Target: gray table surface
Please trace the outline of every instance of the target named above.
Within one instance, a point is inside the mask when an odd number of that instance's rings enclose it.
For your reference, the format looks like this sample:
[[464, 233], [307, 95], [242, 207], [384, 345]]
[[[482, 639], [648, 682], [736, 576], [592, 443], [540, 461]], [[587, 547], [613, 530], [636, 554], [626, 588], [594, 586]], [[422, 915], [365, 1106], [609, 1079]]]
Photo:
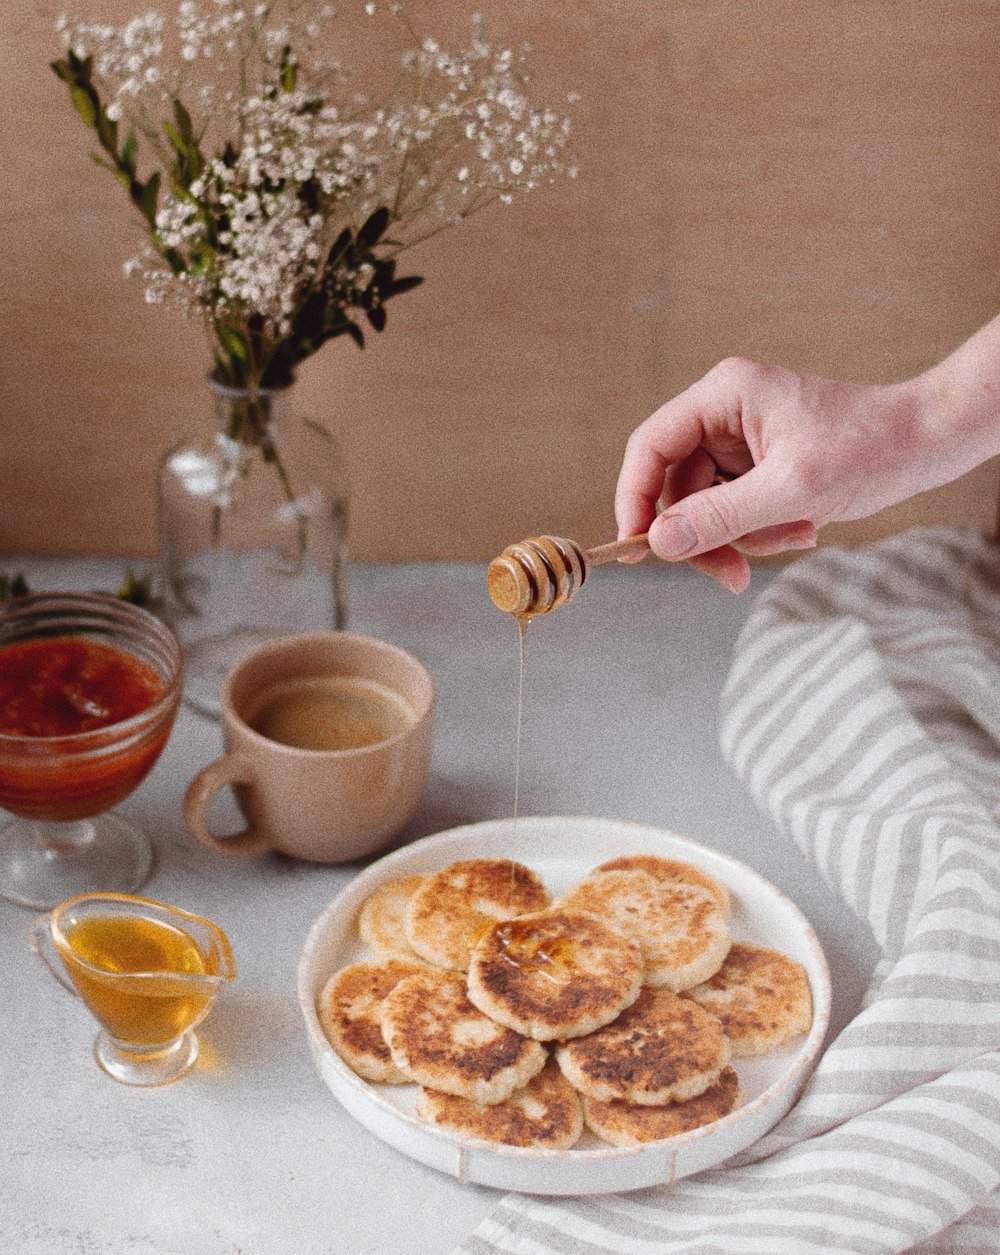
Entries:
[[[220, 727], [185, 708], [154, 772], [119, 811], [147, 829], [156, 847], [155, 871], [142, 892], [215, 919], [231, 937], [240, 970], [201, 1029], [202, 1053], [195, 1070], [175, 1085], [141, 1091], [117, 1085], [97, 1069], [90, 1052], [95, 1029], [86, 1010], [53, 984], [28, 951], [26, 937], [33, 913], [0, 900], [0, 944], [6, 957], [0, 1030], [0, 1251], [24, 1255], [443, 1255], [469, 1234], [500, 1198], [487, 1188], [464, 1185], [408, 1159], [355, 1123], [316, 1077], [294, 989], [298, 956], [314, 918], [360, 869], [357, 865], [316, 867], [273, 856], [231, 862], [197, 846], [184, 830], [180, 803], [192, 774], [221, 751]], [[718, 750], [717, 704], [740, 626], [775, 569], [758, 569], [749, 592], [736, 599], [692, 571], [649, 563], [637, 568], [601, 568], [571, 607], [532, 625], [528, 635], [520, 810], [522, 814], [595, 815], [654, 824], [701, 840], [755, 867], [791, 897], [812, 921], [829, 960], [834, 982], [833, 1033], [855, 1012], [877, 954], [870, 937], [751, 799]], [[393, 640], [422, 658], [435, 679], [438, 701], [430, 784], [404, 840], [511, 813], [516, 718], [517, 626], [488, 602], [481, 564], [356, 564], [351, 575], [351, 628]], [[0, 559], [0, 571], [24, 570], [34, 589], [115, 587], [126, 562]], [[237, 825], [223, 801], [217, 826]]]

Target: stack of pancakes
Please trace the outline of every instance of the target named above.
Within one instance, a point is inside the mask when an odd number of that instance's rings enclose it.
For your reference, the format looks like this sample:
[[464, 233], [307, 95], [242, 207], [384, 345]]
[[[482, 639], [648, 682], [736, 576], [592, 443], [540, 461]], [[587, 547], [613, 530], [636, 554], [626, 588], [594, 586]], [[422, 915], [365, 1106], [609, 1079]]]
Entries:
[[689, 863], [648, 855], [625, 856], [602, 864], [555, 901], [533, 870], [513, 860], [473, 859], [456, 862], [433, 874], [411, 876], [382, 885], [361, 907], [357, 928], [373, 959], [343, 967], [328, 980], [318, 1000], [318, 1016], [335, 1051], [358, 1075], [375, 1083], [420, 1085], [415, 1110], [432, 1124], [493, 1143], [562, 1149], [575, 1145], [585, 1127], [612, 1145], [634, 1145], [673, 1136], [721, 1118], [740, 1104], [739, 1083], [731, 1059], [766, 1053], [810, 1028], [813, 1012], [808, 978], [801, 965], [776, 950], [730, 937], [730, 897], [725, 887]]

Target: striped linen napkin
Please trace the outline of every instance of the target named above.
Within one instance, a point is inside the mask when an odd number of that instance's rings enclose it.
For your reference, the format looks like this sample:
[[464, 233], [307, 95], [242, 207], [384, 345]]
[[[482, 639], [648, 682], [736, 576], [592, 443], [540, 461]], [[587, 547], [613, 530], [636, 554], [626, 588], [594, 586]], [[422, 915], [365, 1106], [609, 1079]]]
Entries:
[[507, 1196], [461, 1247], [460, 1255], [738, 1255], [883, 1255], [908, 1250], [927, 1255], [1000, 1253], [1000, 546], [961, 529], [921, 528], [855, 552], [823, 551], [787, 569], [762, 594], [741, 636], [722, 701], [722, 750], [758, 800], [874, 934], [882, 956], [860, 1011], [829, 1046], [798, 1103], [770, 1134], [733, 1161], [667, 1187], [608, 1197], [557, 1199]]

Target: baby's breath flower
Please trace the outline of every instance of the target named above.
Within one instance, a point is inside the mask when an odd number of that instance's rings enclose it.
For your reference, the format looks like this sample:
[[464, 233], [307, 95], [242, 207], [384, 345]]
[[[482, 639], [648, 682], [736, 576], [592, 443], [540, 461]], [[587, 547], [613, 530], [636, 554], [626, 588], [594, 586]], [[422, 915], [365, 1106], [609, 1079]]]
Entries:
[[[304, 0], [279, 16], [269, 4], [234, 0], [180, 0], [171, 23], [155, 10], [136, 16], [122, 26], [58, 19], [57, 29], [70, 52], [62, 77], [85, 73], [112, 131], [98, 136], [150, 227], [150, 246], [125, 264], [125, 274], [143, 283], [146, 301], [202, 316], [224, 352], [226, 327], [254, 358], [245, 368], [259, 381], [274, 360], [299, 361], [323, 340], [314, 326], [307, 336], [302, 319], [318, 302], [341, 331], [359, 309], [380, 329], [393, 269], [381, 270], [402, 251], [497, 201], [502, 203], [576, 168], [565, 160], [570, 124], [555, 109], [533, 106], [527, 92], [526, 49], [494, 48], [478, 15], [467, 48], [449, 52], [432, 35], [417, 39], [400, 54], [402, 91], [390, 98], [370, 102], [341, 62], [314, 55], [335, 9]], [[363, 13], [404, 33], [410, 30], [398, 4], [350, 0]], [[130, 131], [138, 138], [139, 156], [160, 158], [159, 183], [136, 172], [136, 139], [130, 151], [120, 145]], [[361, 233], [382, 214], [380, 229], [368, 244]]]

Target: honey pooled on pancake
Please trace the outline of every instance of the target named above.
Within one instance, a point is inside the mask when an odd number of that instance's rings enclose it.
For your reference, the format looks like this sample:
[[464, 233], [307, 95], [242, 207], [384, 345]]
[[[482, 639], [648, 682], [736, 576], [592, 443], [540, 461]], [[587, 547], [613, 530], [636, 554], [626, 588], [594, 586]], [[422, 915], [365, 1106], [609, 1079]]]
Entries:
[[610, 927], [605, 921], [587, 913], [551, 908], [497, 924], [480, 938], [471, 956], [468, 978], [468, 999], [490, 1017], [535, 1040], [546, 1041], [578, 1037], [609, 1023], [640, 994], [644, 969], [641, 951], [633, 940]]
[[566, 1081], [555, 1062], [549, 1059], [542, 1071], [500, 1103], [486, 1106], [456, 1096], [422, 1088], [417, 1095], [416, 1114], [430, 1123], [473, 1138], [513, 1146], [564, 1150], [575, 1145], [584, 1131], [581, 1098]]
[[587, 1036], [560, 1044], [556, 1050], [556, 1060], [570, 1084], [583, 1094], [601, 1100], [620, 1098], [643, 1105], [660, 1105], [694, 1098], [715, 1083], [731, 1058], [731, 1046], [719, 1021], [692, 1002], [661, 988], [645, 987], [635, 1002], [612, 1023]]
[[653, 1106], [636, 1104], [622, 1099], [598, 1100], [584, 1096], [582, 1101], [585, 1126], [604, 1141], [617, 1146], [630, 1146], [674, 1137], [711, 1123], [728, 1114], [739, 1105], [741, 1098], [738, 1078], [732, 1067], [726, 1066], [714, 1084], [697, 1096], [685, 1101]]
[[677, 992], [697, 985], [718, 970], [731, 944], [727, 912], [712, 891], [697, 884], [660, 880], [640, 868], [593, 872], [557, 902], [560, 907], [594, 913], [636, 941], [642, 952], [645, 965], [644, 983]]
[[383, 1001], [400, 980], [426, 969], [420, 964], [391, 960], [383, 963], [357, 963], [342, 968], [327, 981], [317, 1001], [317, 1014], [326, 1036], [341, 1059], [359, 1076], [376, 1083], [407, 1084], [411, 1079], [394, 1064], [381, 1028], [379, 1010]]
[[801, 964], [778, 951], [747, 942], [734, 942], [721, 968], [707, 981], [688, 991], [685, 995], [719, 1019], [731, 1042], [734, 1058], [763, 1054], [808, 1031], [812, 1023], [812, 998], [807, 974]]
[[467, 999], [465, 975], [455, 972], [427, 969], [398, 983], [381, 1006], [381, 1024], [394, 1064], [411, 1079], [430, 1089], [460, 1096], [482, 1105], [501, 1102], [543, 1069], [548, 1054], [543, 1046], [488, 1018]]
[[405, 930], [410, 945], [417, 954], [438, 967], [461, 971], [467, 970], [471, 951], [481, 935], [496, 923], [549, 906], [549, 895], [537, 873], [517, 861], [498, 859], [473, 859], [457, 861], [429, 877], [411, 898], [405, 914]]

